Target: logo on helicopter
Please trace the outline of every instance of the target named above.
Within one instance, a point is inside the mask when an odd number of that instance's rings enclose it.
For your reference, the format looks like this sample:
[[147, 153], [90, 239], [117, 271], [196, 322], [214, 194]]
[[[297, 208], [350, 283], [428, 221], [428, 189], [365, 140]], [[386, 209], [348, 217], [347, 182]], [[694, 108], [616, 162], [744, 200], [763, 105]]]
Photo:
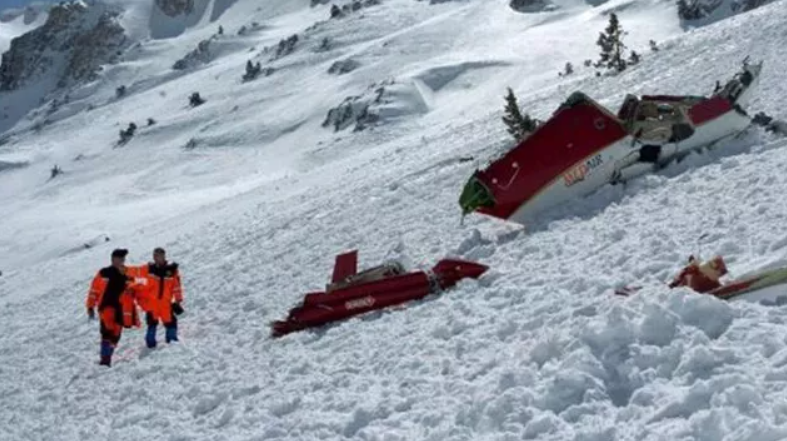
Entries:
[[563, 175], [564, 181], [566, 187], [570, 187], [583, 180], [595, 169], [603, 163], [603, 157], [599, 154], [593, 157], [569, 170], [569, 171]]
[[345, 309], [350, 310], [370, 307], [375, 304], [375, 299], [371, 296], [366, 296], [366, 297], [355, 299], [345, 302]]

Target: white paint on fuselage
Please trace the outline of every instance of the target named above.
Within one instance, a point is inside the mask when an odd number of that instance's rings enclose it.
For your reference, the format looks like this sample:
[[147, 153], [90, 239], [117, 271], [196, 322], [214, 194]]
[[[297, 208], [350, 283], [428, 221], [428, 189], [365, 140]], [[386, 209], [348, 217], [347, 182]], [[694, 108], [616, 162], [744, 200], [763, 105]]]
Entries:
[[[590, 194], [612, 181], [614, 175], [622, 175], [626, 180], [655, 171], [655, 165], [646, 163], [637, 162], [640, 148], [645, 144], [636, 141], [629, 135], [622, 139], [572, 165], [567, 171], [557, 177], [532, 199], [521, 206], [510, 216], [508, 220], [526, 225], [537, 214], [545, 210]], [[683, 142], [663, 144], [659, 160], [662, 164], [671, 161], [677, 156], [735, 135], [746, 129], [750, 123], [749, 117], [732, 110], [719, 117], [700, 125], [693, 136]], [[596, 156], [601, 154], [602, 164], [586, 174], [584, 178], [567, 185], [565, 177], [567, 173]]]

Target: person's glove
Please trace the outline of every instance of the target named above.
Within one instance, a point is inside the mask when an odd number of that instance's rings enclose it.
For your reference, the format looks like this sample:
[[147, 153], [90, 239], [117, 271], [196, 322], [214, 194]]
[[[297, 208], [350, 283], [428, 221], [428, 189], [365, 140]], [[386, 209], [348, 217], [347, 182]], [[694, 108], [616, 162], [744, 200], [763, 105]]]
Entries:
[[183, 308], [179, 302], [176, 302], [172, 304], [172, 310], [175, 315], [180, 315], [184, 313], [184, 309]]
[[92, 308], [88, 308], [87, 313], [89, 320], [94, 320], [95, 318], [95, 310]]

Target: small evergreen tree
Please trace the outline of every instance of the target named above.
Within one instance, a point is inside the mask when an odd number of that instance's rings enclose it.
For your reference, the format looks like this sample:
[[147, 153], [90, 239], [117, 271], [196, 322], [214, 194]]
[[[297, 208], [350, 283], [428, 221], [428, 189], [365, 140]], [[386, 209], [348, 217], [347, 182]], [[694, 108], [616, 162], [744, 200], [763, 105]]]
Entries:
[[641, 58], [639, 54], [636, 51], [632, 50], [629, 57], [628, 62], [628, 64], [633, 65], [637, 64], [640, 62]]
[[649, 43], [649, 44], [651, 51], [656, 52], [660, 51], [659, 50], [659, 49], [656, 42], [654, 40], [650, 40]]
[[609, 24], [604, 32], [600, 33], [597, 44], [601, 49], [600, 58], [595, 67], [601, 67], [609, 69], [614, 69], [621, 73], [626, 67], [626, 61], [623, 57], [623, 52], [626, 47], [622, 41], [622, 37], [627, 34], [623, 30], [616, 14], [611, 12]]
[[218, 35], [222, 35], [224, 34], [224, 30], [223, 26], [219, 25], [218, 31]]
[[255, 79], [262, 73], [262, 69], [260, 61], [253, 65], [252, 60], [248, 60], [246, 66], [246, 72], [243, 77], [243, 81], [250, 81]]
[[563, 75], [566, 76], [573, 74], [574, 70], [572, 63], [568, 62], [567, 62], [565, 66]]
[[55, 178], [59, 175], [62, 174], [62, 169], [60, 169], [58, 165], [54, 165], [52, 169], [51, 170], [51, 174], [50, 179], [54, 179]]
[[202, 98], [198, 92], [194, 92], [189, 98], [189, 102], [192, 107], [196, 107], [201, 105], [205, 103], [206, 101]]
[[505, 97], [506, 104], [505, 109], [505, 114], [502, 119], [506, 126], [509, 134], [518, 142], [525, 138], [536, 129], [537, 124], [528, 114], [522, 115], [518, 105], [516, 96], [509, 86], [507, 95]]

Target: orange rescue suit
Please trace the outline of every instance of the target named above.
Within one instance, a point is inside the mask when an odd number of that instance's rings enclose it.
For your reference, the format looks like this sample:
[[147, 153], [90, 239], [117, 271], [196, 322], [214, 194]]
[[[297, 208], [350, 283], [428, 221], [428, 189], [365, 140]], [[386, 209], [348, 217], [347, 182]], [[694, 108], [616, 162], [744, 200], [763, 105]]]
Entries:
[[97, 307], [99, 312], [102, 326], [102, 336], [113, 343], [117, 343], [123, 328], [140, 327], [140, 322], [135, 302], [143, 303], [147, 294], [146, 279], [135, 278], [114, 267], [109, 266], [100, 270], [93, 279], [86, 301], [86, 307], [91, 310]]
[[164, 323], [171, 323], [173, 316], [172, 302], [183, 303], [183, 293], [180, 274], [177, 263], [167, 263], [163, 265], [156, 265], [154, 262], [149, 264], [133, 268], [134, 275], [146, 278], [146, 293], [144, 302], [139, 304], [143, 309], [152, 315], [155, 320], [159, 319]]

